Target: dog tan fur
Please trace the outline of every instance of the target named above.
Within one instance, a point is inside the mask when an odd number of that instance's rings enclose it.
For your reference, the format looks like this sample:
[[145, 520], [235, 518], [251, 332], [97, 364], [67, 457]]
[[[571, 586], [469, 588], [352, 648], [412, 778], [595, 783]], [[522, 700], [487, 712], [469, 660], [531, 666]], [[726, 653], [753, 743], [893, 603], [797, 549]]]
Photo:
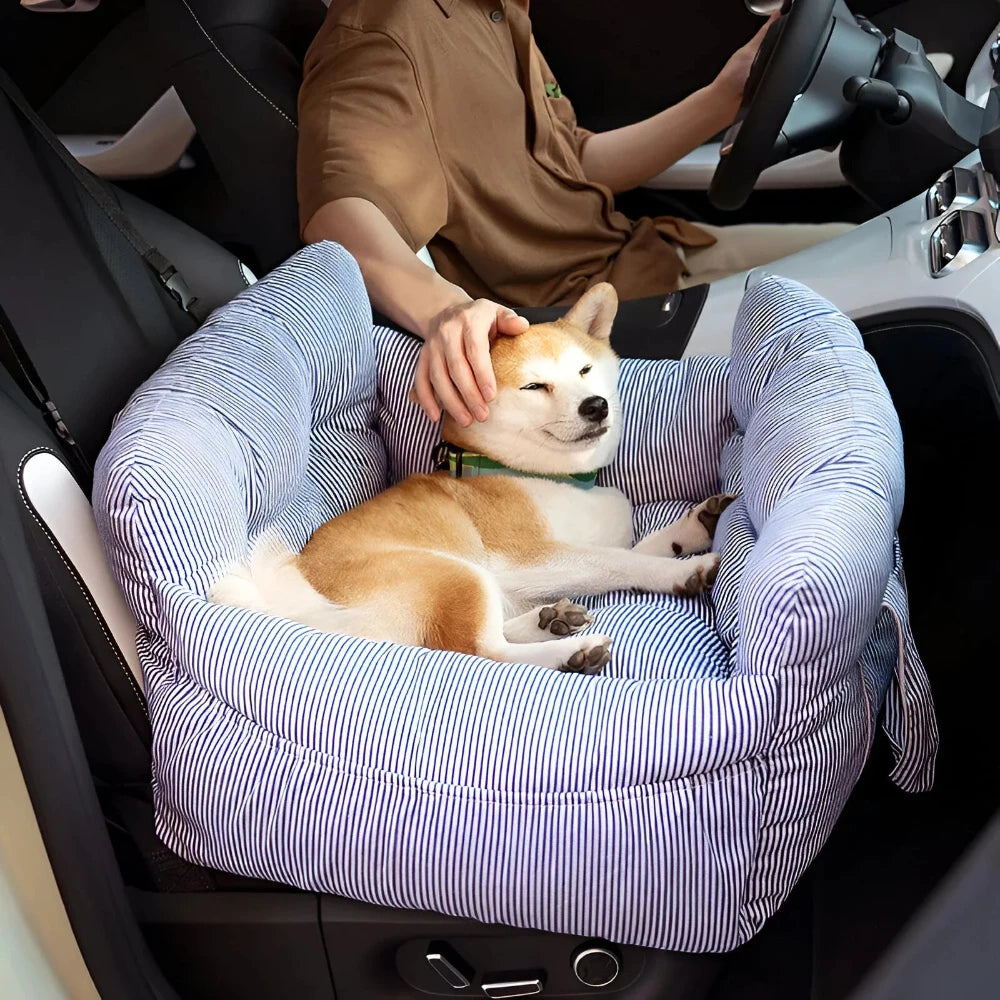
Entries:
[[446, 417], [441, 432], [450, 443], [536, 476], [498, 475], [453, 478], [446, 472], [414, 476], [319, 527], [298, 556], [271, 548], [219, 582], [212, 592], [213, 600], [286, 616], [326, 630], [579, 672], [596, 673], [608, 660], [611, 642], [608, 636], [577, 634], [591, 620], [584, 609], [565, 600], [567, 594], [596, 594], [627, 587], [692, 595], [711, 585], [719, 560], [712, 554], [681, 561], [674, 556], [704, 551], [710, 545], [716, 519], [730, 498], [712, 497], [681, 520], [632, 546], [631, 507], [621, 492], [606, 488], [583, 489], [537, 476], [562, 476], [596, 469], [612, 460], [620, 435], [620, 408], [616, 388], [618, 361], [608, 342], [617, 299], [607, 284], [593, 287], [562, 321], [530, 327], [522, 336], [496, 339], [491, 351], [498, 391], [487, 421], [463, 429]]
[[513, 564], [527, 564], [544, 557], [553, 543], [546, 527], [514, 478], [496, 476], [473, 480], [459, 480], [440, 474], [412, 476], [368, 502], [320, 526], [298, 558], [298, 567], [308, 582], [329, 601], [343, 606], [376, 605], [379, 614], [391, 619], [405, 606], [416, 626], [407, 637], [412, 644], [471, 653], [479, 653], [478, 638], [485, 622], [486, 603], [479, 578], [462, 563], [486, 565], [496, 556]]

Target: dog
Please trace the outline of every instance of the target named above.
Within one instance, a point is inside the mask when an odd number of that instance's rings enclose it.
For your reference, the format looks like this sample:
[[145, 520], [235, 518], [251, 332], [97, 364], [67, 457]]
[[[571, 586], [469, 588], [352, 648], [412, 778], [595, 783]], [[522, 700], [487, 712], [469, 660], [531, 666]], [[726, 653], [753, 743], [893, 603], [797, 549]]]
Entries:
[[531, 326], [518, 337], [497, 337], [490, 350], [498, 388], [487, 419], [464, 429], [446, 415], [441, 430], [447, 444], [449, 470], [413, 476], [318, 527], [298, 556], [274, 543], [257, 544], [249, 565], [219, 580], [209, 596], [214, 601], [288, 618], [320, 630], [475, 655], [502, 662], [522, 662], [566, 672], [597, 674], [609, 661], [612, 638], [580, 632], [593, 621], [585, 608], [570, 601], [567, 595], [597, 595], [620, 589], [695, 596], [713, 584], [720, 558], [709, 550], [718, 518], [732, 498], [721, 494], [698, 504], [679, 520], [633, 544], [631, 502], [616, 488], [590, 486], [596, 471], [612, 461], [620, 441], [622, 414], [617, 388], [619, 361], [609, 342], [618, 297], [610, 284], [593, 285], [563, 319]]

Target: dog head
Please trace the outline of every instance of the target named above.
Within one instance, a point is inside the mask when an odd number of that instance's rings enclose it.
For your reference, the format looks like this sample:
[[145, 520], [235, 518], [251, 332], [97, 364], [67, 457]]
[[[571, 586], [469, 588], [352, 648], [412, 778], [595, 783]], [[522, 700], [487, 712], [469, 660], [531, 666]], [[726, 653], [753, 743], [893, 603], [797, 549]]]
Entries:
[[516, 337], [498, 336], [490, 349], [498, 389], [487, 420], [462, 429], [447, 416], [442, 427], [444, 439], [466, 450], [483, 454], [515, 470], [558, 475], [587, 472], [606, 466], [613, 458], [621, 437], [621, 408], [617, 388], [619, 361], [608, 341], [617, 307], [617, 296], [611, 284], [601, 283], [591, 287], [561, 320], [530, 326], [526, 332]]

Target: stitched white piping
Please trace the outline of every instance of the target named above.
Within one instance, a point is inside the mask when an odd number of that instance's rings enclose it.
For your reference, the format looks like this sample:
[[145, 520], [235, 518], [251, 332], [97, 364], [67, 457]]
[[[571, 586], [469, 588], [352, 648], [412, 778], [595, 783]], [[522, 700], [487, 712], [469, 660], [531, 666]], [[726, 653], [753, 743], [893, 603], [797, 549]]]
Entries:
[[199, 29], [221, 58], [248, 87], [264, 100], [282, 117], [297, 130], [297, 124], [247, 78], [228, 57], [201, 23], [194, 11], [186, 0], [181, 0]]
[[47, 539], [75, 582], [91, 610], [134, 693], [148, 721], [149, 716], [144, 697], [138, 687], [130, 669], [124, 660], [116, 642], [111, 635], [101, 613], [94, 603], [88, 590], [75, 568], [67, 559], [62, 549], [43, 521], [39, 517], [25, 492], [23, 485], [23, 472], [26, 462], [37, 454], [48, 453], [58, 457], [50, 448], [38, 447], [25, 454], [20, 461], [17, 474], [17, 482], [19, 493], [26, 508]]

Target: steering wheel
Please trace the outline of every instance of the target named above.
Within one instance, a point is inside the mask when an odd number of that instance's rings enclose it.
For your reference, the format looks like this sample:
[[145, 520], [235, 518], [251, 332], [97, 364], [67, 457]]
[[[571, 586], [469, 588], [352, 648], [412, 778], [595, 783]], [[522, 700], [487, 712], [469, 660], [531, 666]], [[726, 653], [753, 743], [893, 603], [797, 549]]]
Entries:
[[795, 0], [790, 10], [774, 23], [765, 37], [750, 72], [739, 119], [727, 132], [722, 145], [722, 154], [709, 189], [709, 200], [717, 208], [724, 210], [740, 209], [749, 197], [760, 173], [774, 161], [774, 148], [786, 119], [798, 95], [803, 92], [818, 62], [831, 31], [836, 0]]

